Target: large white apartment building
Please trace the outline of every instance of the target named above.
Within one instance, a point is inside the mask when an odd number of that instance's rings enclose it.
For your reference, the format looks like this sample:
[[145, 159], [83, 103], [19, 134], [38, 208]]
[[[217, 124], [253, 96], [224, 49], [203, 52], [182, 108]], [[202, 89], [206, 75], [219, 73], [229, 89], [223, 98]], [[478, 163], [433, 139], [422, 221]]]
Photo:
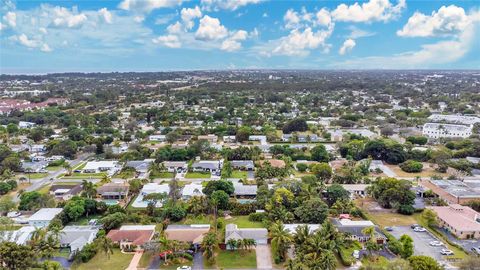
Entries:
[[466, 138], [472, 135], [472, 126], [460, 125], [449, 124], [435, 123], [426, 123], [423, 127], [423, 135], [424, 135], [430, 138], [456, 137], [461, 138]]
[[431, 114], [428, 118], [430, 121], [435, 122], [443, 122], [454, 123], [459, 124], [472, 125], [476, 123], [480, 123], [480, 117], [475, 116], [455, 115]]

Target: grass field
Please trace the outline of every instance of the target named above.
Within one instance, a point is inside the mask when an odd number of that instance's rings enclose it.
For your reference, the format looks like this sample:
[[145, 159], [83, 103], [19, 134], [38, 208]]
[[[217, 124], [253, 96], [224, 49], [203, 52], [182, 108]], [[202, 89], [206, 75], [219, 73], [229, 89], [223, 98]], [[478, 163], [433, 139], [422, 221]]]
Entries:
[[248, 220], [248, 216], [236, 216], [231, 219], [225, 220], [225, 223], [228, 224], [232, 223], [236, 224], [239, 228], [264, 228], [264, 225], [260, 222], [253, 222]]
[[247, 172], [245, 171], [234, 170], [231, 175], [230, 178], [238, 178], [242, 179], [247, 178]]
[[63, 169], [63, 167], [61, 166], [49, 166], [45, 168], [49, 171], [57, 171]]
[[188, 172], [187, 174], [186, 172], [185, 178], [190, 179], [207, 179], [211, 177], [211, 173], [199, 172]]
[[159, 178], [173, 178], [174, 176], [175, 175], [171, 172], [159, 172], [157, 173], [152, 173], [149, 175], [150, 179]]
[[86, 179], [97, 178], [97, 179], [101, 178], [106, 174], [104, 173], [72, 173], [72, 175], [67, 175], [63, 176], [62, 178], [67, 179]]
[[[216, 265], [218, 268], [229, 269], [256, 269], [256, 255], [255, 250], [245, 251], [230, 251], [222, 250], [217, 253], [216, 259]], [[205, 267], [207, 268], [211, 267], [206, 262]]]
[[435, 175], [443, 177], [447, 177], [447, 174], [436, 172], [433, 168], [432, 169], [428, 163], [423, 163], [423, 169], [421, 172], [417, 173], [409, 173], [404, 171], [397, 165], [391, 165], [387, 164], [386, 166], [390, 168], [398, 177], [413, 178], [418, 177], [416, 176], [423, 177], [431, 177]]
[[111, 254], [109, 258], [102, 252], [98, 252], [96, 256], [86, 263], [82, 263], [78, 265], [72, 265], [72, 270], [97, 270], [112, 269], [110, 270], [117, 269], [126, 269], [128, 266], [134, 254], [125, 254], [121, 253], [119, 249], [114, 249], [113, 254]]

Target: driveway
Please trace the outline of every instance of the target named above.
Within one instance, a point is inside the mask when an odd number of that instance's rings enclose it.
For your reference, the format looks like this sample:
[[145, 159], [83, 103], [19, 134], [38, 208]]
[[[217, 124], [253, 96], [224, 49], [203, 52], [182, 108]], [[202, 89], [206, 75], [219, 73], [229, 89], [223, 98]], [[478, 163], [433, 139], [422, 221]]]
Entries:
[[397, 177], [396, 173], [393, 171], [388, 167], [384, 165], [383, 161], [379, 160], [372, 160], [371, 164], [369, 169], [372, 170], [378, 169], [382, 170], [383, 173], [389, 177]]
[[257, 245], [255, 249], [256, 253], [257, 269], [272, 269], [272, 260], [271, 251], [269, 245]]
[[204, 269], [203, 256], [201, 251], [199, 251], [194, 254], [193, 263], [192, 269]]
[[393, 231], [389, 232], [393, 235], [398, 239], [404, 234], [408, 235], [413, 239], [414, 243], [414, 255], [422, 255], [429, 256], [439, 261], [443, 261], [443, 256], [439, 253], [445, 246], [431, 246], [428, 244], [432, 241], [441, 241], [429, 232], [415, 232], [408, 226], [397, 226], [393, 227]]
[[139, 251], [135, 252], [135, 253], [127, 269], [125, 270], [137, 270], [138, 263], [139, 263], [142, 256], [144, 252], [143, 250], [141, 251]]
[[254, 180], [255, 176], [255, 172], [253, 171], [247, 171], [247, 180]]

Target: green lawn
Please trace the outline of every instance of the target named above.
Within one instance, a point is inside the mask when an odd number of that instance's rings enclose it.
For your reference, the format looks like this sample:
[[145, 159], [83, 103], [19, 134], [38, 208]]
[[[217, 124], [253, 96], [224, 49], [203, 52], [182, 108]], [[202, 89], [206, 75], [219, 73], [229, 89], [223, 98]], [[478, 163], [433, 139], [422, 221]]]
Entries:
[[[253, 250], [247, 251], [232, 251], [220, 250], [216, 257], [216, 265], [218, 268], [231, 269], [256, 269], [256, 255], [255, 250], [251, 249]], [[205, 263], [206, 268], [212, 267]]]
[[230, 177], [231, 178], [238, 178], [243, 179], [247, 178], [247, 173], [246, 171], [242, 171], [237, 170], [233, 171]]
[[179, 224], [184, 224], [188, 225], [193, 224], [211, 224], [213, 220], [213, 216], [209, 215], [204, 215], [192, 216], [190, 215], [180, 222], [176, 223]]
[[207, 179], [211, 177], [211, 173], [205, 172], [188, 172], [185, 176], [185, 178], [190, 179], [196, 179], [198, 178]]
[[77, 166], [72, 169], [74, 170], [80, 170], [82, 169], [86, 166], [87, 162], [83, 162], [77, 165]]
[[76, 221], [72, 221], [67, 225], [88, 225], [89, 220], [94, 219], [98, 219], [102, 218], [102, 215], [90, 215], [87, 217], [83, 216]]
[[248, 220], [248, 216], [236, 216], [231, 219], [225, 220], [226, 224], [234, 223], [235, 224], [240, 228], [264, 228], [264, 225], [260, 222], [253, 222]]
[[95, 178], [101, 178], [106, 174], [104, 173], [72, 173], [72, 175], [66, 175], [61, 178], [70, 179], [78, 179]]
[[128, 266], [134, 254], [125, 254], [121, 253], [119, 249], [114, 249], [113, 254], [111, 254], [109, 259], [102, 251], [98, 252], [96, 256], [86, 263], [82, 263], [78, 265], [72, 265], [72, 270], [103, 270], [107, 269], [111, 270], [118, 269], [126, 269]]
[[149, 175], [150, 179], [159, 178], [173, 178], [174, 176], [175, 175], [171, 172], [159, 172], [157, 173], [152, 173]]
[[38, 179], [43, 178], [49, 175], [47, 174], [49, 173], [31, 173], [23, 175], [28, 179], [30, 178], [31, 179]]
[[57, 171], [63, 169], [63, 167], [61, 166], [49, 166], [45, 168], [49, 171]]
[[[361, 250], [362, 248], [360, 244], [361, 243], [354, 241], [350, 246], [341, 248], [340, 251], [342, 254], [342, 256], [346, 262], [351, 262], [351, 263], [355, 262], [355, 258], [353, 256], [353, 251], [356, 250]], [[351, 265], [347, 265], [345, 266], [349, 266]], [[341, 263], [341, 260], [340, 261]]]

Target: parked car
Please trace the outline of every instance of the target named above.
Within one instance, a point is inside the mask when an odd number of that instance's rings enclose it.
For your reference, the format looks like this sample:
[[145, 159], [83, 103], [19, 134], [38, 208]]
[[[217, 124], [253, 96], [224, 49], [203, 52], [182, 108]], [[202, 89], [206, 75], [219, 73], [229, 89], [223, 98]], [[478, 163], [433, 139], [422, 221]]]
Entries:
[[454, 255], [454, 252], [450, 250], [446, 249], [442, 249], [441, 252], [442, 255]]
[[411, 228], [414, 229], [417, 227], [420, 227], [420, 225], [416, 224], [411, 225]]
[[387, 227], [389, 226], [385, 227], [385, 230], [388, 231], [393, 231], [393, 228], [391, 227]]
[[426, 232], [426, 229], [422, 227], [415, 227], [414, 230], [416, 232]]
[[478, 255], [480, 255], [480, 247], [472, 247], [471, 250], [472, 252]]
[[352, 256], [356, 259], [360, 259], [360, 254], [359, 250], [354, 250]]
[[441, 246], [444, 244], [442, 242], [438, 241], [431, 241], [429, 244], [432, 246]]
[[193, 269], [189, 266], [180, 266], [182, 267], [177, 267], [177, 270], [189, 270]]

